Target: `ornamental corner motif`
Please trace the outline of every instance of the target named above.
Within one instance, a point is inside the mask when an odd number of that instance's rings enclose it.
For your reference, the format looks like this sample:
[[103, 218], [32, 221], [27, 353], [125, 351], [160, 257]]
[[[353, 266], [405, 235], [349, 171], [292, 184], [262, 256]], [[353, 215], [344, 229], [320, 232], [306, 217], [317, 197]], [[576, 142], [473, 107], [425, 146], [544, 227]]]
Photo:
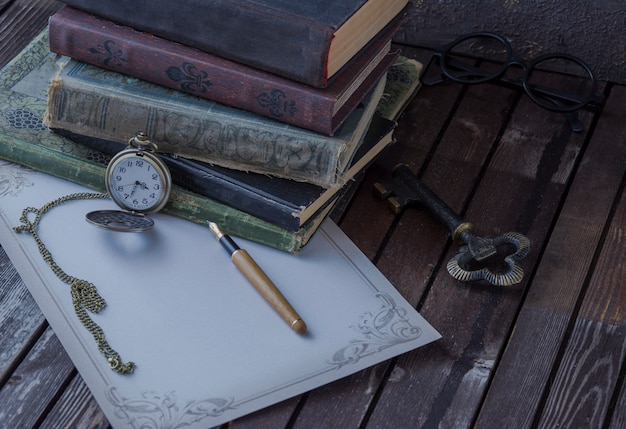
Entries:
[[142, 392], [139, 398], [128, 398], [120, 395], [115, 387], [110, 387], [104, 394], [113, 407], [116, 416], [135, 429], [144, 429], [148, 428], [155, 429], [175, 429], [187, 427], [206, 418], [217, 417], [227, 411], [235, 408], [233, 398], [208, 398], [179, 403], [176, 392], [160, 393], [149, 391]]
[[360, 317], [360, 322], [352, 327], [361, 337], [353, 340], [347, 345], [336, 351], [328, 363], [338, 369], [346, 365], [354, 364], [363, 358], [377, 353], [388, 348], [417, 339], [422, 335], [422, 330], [417, 326], [413, 325], [407, 316], [407, 310], [398, 306], [391, 296], [384, 293], [377, 293], [376, 296], [382, 303], [377, 312], [365, 312]]

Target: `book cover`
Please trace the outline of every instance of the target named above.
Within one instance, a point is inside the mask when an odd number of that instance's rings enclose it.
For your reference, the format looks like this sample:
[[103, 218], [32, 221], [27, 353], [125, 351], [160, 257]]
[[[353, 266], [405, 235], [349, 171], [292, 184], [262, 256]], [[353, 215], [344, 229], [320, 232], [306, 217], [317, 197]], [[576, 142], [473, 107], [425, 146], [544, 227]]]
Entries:
[[48, 127], [87, 136], [124, 143], [139, 130], [144, 130], [159, 147], [160, 151], [229, 168], [271, 175], [315, 184], [327, 188], [341, 185], [341, 177], [366, 132], [384, 90], [386, 74], [350, 115], [334, 136], [327, 136], [194, 96], [98, 67], [62, 57], [61, 71], [52, 79], [49, 89], [48, 104], [44, 122]]
[[[361, 171], [382, 151], [391, 144], [395, 123], [376, 114], [363, 142], [357, 151], [343, 179], [345, 184], [341, 187], [325, 188], [312, 184], [259, 174], [229, 169], [179, 157], [163, 154], [162, 157], [169, 167], [174, 183], [194, 192], [211, 198], [288, 230], [296, 231], [341, 196], [343, 189], [356, 174]], [[78, 135], [60, 131], [62, 135], [78, 143], [89, 147], [111, 156], [123, 149], [125, 144]]]
[[49, 18], [50, 51], [87, 63], [181, 91], [327, 135], [332, 135], [386, 71], [398, 54], [389, 52], [391, 38], [399, 26], [399, 20], [395, 20], [335, 76], [326, 88], [319, 89], [306, 85], [143, 32], [70, 7], [66, 7]]
[[386, 118], [397, 120], [409, 104], [417, 94], [423, 84], [420, 79], [424, 68], [423, 64], [415, 59], [399, 56], [390, 68], [387, 75], [387, 84], [385, 88], [385, 92], [377, 107], [377, 113]]
[[64, 3], [119, 23], [278, 75], [316, 87], [321, 87], [394, 18], [399, 15], [408, 4], [408, 0], [323, 0], [313, 1], [269, 0], [183, 0], [176, 1], [160, 0], [135, 0], [131, 2], [122, 0], [66, 0]]
[[[43, 31], [27, 48], [0, 71], [0, 158], [100, 191], [105, 191], [104, 174], [108, 160], [106, 155], [62, 137], [50, 131], [42, 122], [47, 103], [47, 89], [51, 78], [57, 70], [57, 55], [50, 53], [48, 47], [47, 32]], [[221, 225], [230, 234], [246, 238], [291, 253], [298, 253], [319, 227], [328, 212], [321, 212], [296, 232], [284, 229], [226, 205], [175, 186], [164, 212], [204, 225], [210, 219]]]

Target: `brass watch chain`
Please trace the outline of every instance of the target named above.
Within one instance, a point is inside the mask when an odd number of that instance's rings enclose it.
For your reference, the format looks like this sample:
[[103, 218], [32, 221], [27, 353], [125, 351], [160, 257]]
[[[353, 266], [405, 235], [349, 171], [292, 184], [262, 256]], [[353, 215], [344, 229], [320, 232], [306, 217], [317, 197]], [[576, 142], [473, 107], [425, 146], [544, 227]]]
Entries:
[[[13, 228], [17, 232], [29, 232], [34, 238], [38, 246], [39, 252], [57, 277], [65, 283], [70, 285], [72, 301], [77, 317], [83, 325], [92, 335], [95, 340], [100, 351], [105, 357], [113, 370], [122, 374], [129, 374], [133, 372], [135, 367], [134, 362], [123, 363], [119, 354], [107, 342], [102, 328], [91, 319], [86, 310], [96, 313], [100, 312], [106, 305], [105, 300], [99, 295], [95, 286], [88, 281], [71, 276], [66, 273], [57, 265], [52, 256], [37, 233], [37, 228], [43, 214], [56, 206], [69, 201], [78, 200], [101, 199], [109, 198], [108, 193], [76, 193], [61, 197], [44, 205], [39, 209], [29, 207], [23, 210], [20, 221], [23, 225]], [[28, 213], [35, 213], [35, 219], [31, 222], [28, 218]]]

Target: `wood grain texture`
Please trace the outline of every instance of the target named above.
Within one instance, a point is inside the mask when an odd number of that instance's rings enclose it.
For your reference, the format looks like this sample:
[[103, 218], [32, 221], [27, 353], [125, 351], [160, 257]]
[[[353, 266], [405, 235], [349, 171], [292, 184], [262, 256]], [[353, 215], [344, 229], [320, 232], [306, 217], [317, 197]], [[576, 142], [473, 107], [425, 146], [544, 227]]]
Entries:
[[539, 427], [551, 427], [553, 421], [563, 422], [563, 427], [599, 427], [603, 425], [612, 406], [614, 389], [622, 389], [621, 383], [617, 384], [626, 354], [626, 248], [623, 244], [626, 237], [626, 192], [622, 186], [616, 197], [619, 203], [605, 237], [605, 242], [596, 264], [587, 290], [581, 297], [581, 305], [554, 378], [554, 382], [547, 396], [545, 408], [539, 421]]
[[[478, 284], [464, 286], [453, 280], [443, 268], [434, 274], [433, 282], [420, 312], [443, 334], [443, 339], [431, 346], [400, 357], [397, 365], [406, 371], [407, 377], [399, 382], [387, 384], [374, 411], [370, 424], [375, 428], [391, 420], [415, 426], [469, 427], [479, 409], [500, 350], [506, 342], [526, 284], [541, 249], [533, 249], [523, 262], [528, 274], [521, 285], [506, 290]], [[466, 191], [472, 194], [464, 217], [474, 222], [480, 234], [488, 236], [508, 231], [517, 231], [527, 235], [535, 243], [541, 243], [548, 232], [565, 189], [561, 179], [553, 183], [552, 178], [572, 174], [572, 164], [562, 162], [564, 158], [577, 153], [584, 141], [584, 136], [571, 134], [566, 123], [539, 108], [522, 96], [488, 160], [475, 189]], [[441, 172], [442, 183], [432, 185], [436, 192], [452, 192], [464, 183], [464, 177], [457, 177], [448, 167], [449, 175]], [[486, 96], [481, 102], [473, 103], [473, 110], [480, 111], [497, 102], [499, 98]], [[446, 261], [457, 249], [451, 249], [445, 257]], [[481, 129], [488, 125], [480, 122]], [[413, 262], [405, 259], [406, 265]]]
[[0, 304], [0, 351], [0, 387], [9, 376], [11, 372], [23, 357], [24, 353], [35, 343], [45, 328], [46, 324], [44, 317], [3, 249], [0, 246]]
[[3, 10], [9, 6], [9, 5], [13, 0], [0, 0], [0, 11], [5, 11]]
[[12, 374], [8, 381], [0, 389], [0, 421], [4, 427], [11, 428], [34, 427], [47, 409], [49, 404], [55, 400], [59, 391], [75, 370], [69, 358], [52, 330], [48, 328], [33, 348]]
[[0, 16], [0, 67], [3, 66], [26, 46], [47, 25], [48, 17], [61, 8], [63, 4], [57, 1], [49, 0], [16, 0], [9, 3]]
[[[497, 141], [507, 114], [507, 108], [517, 96], [513, 91], [498, 86], [482, 85], [468, 88], [462, 95], [462, 100], [455, 109], [444, 133], [437, 142], [436, 151], [427, 159], [427, 163], [419, 168], [423, 170], [422, 181], [455, 211], [461, 215], [481, 174], [482, 169]], [[450, 241], [450, 233], [441, 222], [421, 207], [414, 209], [405, 209], [387, 245], [382, 253], [378, 266], [411, 303], [417, 305], [427, 288], [431, 276], [444, 256]], [[481, 218], [468, 219], [476, 225], [480, 234]], [[419, 161], [404, 157], [407, 164], [419, 166]], [[424, 91], [438, 92], [438, 87], [425, 87]], [[485, 103], [485, 99], [493, 99], [491, 103]], [[402, 252], [405, 257], [397, 257]], [[477, 105], [483, 106], [477, 110]]]
[[624, 375], [624, 367], [622, 364], [622, 371], [619, 376], [618, 380], [620, 380], [622, 384], [621, 388], [617, 389], [616, 390], [617, 397], [614, 404], [611, 404], [611, 408], [612, 414], [609, 425], [608, 424], [608, 429], [618, 429], [626, 427], [626, 390], [623, 385]]
[[109, 428], [109, 423], [104, 414], [90, 392], [80, 375], [75, 374], [48, 414], [42, 422], [41, 427], [58, 428], [104, 429]]
[[560, 422], [563, 427], [577, 428], [582, 427], [602, 427], [612, 406], [611, 402], [613, 391], [616, 387], [615, 383], [626, 352], [625, 331], [624, 326], [618, 327], [587, 319], [577, 319], [566, 355], [560, 363], [553, 385], [539, 423], [538, 428], [552, 428], [555, 422]]
[[231, 422], [226, 426], [230, 429], [264, 429], [287, 428], [293, 416], [297, 411], [304, 396], [298, 396], [271, 406]]
[[[545, 251], [533, 282], [517, 320], [518, 328], [514, 331], [505, 351], [477, 423], [479, 427], [506, 427], [514, 423], [519, 427], [530, 427], [541, 404], [554, 362], [567, 335], [571, 315], [579, 304], [580, 294], [586, 286], [588, 271], [593, 268], [594, 258], [603, 235], [606, 221], [612, 209], [616, 193], [620, 188], [626, 165], [626, 141], [613, 141], [611, 136], [621, 121], [620, 116], [626, 106], [624, 87], [615, 88], [609, 99], [580, 165]], [[525, 398], [521, 402], [515, 398]]]
[[340, 428], [349, 428], [358, 427], [365, 419], [372, 401], [377, 393], [377, 388], [386, 375], [390, 362], [383, 363], [359, 372], [349, 377], [334, 382], [309, 393], [305, 405], [299, 413], [293, 427], [300, 429], [310, 428], [315, 423], [316, 427], [325, 428], [335, 427]]

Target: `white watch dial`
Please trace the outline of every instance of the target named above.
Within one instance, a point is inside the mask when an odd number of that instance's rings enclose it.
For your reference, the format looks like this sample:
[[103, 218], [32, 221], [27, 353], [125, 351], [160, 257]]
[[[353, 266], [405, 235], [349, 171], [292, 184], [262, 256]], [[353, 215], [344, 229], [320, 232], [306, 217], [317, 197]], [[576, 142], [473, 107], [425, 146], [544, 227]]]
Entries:
[[126, 154], [113, 162], [108, 177], [108, 189], [111, 196], [117, 204], [128, 210], [142, 212], [149, 212], [159, 210], [165, 202], [170, 184], [166, 184], [164, 171], [145, 154]]

